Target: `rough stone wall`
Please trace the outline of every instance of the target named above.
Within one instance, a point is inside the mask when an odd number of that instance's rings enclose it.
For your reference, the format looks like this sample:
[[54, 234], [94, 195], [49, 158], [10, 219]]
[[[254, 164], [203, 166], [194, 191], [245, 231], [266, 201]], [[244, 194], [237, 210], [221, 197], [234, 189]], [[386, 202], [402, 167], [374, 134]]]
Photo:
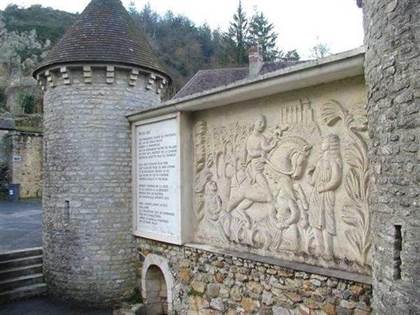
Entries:
[[6, 108], [7, 110], [15, 115], [21, 115], [25, 114], [20, 98], [25, 95], [34, 97], [34, 112], [40, 112], [42, 107], [39, 101], [39, 97], [40, 91], [37, 86], [36, 81], [32, 78], [24, 77], [11, 82], [5, 91], [7, 99]]
[[43, 204], [44, 211], [43, 224], [44, 272], [51, 295], [97, 305], [105, 305], [120, 301], [133, 293], [135, 283], [134, 252], [132, 229], [131, 186], [131, 140], [129, 123], [125, 116], [129, 112], [158, 104], [161, 100], [155, 89], [147, 90], [146, 75], [134, 79], [129, 70], [116, 70], [110, 79], [105, 69], [95, 69], [87, 74], [80, 69], [72, 69], [64, 75], [53, 73], [45, 94], [44, 127], [44, 181]]
[[283, 315], [287, 314], [312, 315], [354, 314], [355, 315], [370, 314], [370, 305], [371, 289], [370, 285], [288, 269], [273, 265], [227, 255], [218, 254], [186, 246], [176, 246], [139, 238], [137, 242], [140, 257], [146, 257], [151, 254], [159, 255], [167, 258], [174, 280], [172, 312], [176, 314], [186, 314], [190, 315], [199, 314], [266, 314]]
[[10, 147], [9, 143], [10, 137], [8, 137], [8, 135], [9, 131], [6, 131], [0, 130], [0, 199], [6, 198], [7, 194], [7, 188], [9, 181], [9, 165]]
[[375, 212], [376, 220], [374, 224], [376, 238], [374, 249], [373, 269], [374, 307], [378, 314], [420, 314], [420, 213], [419, 209], [420, 155], [419, 149], [420, 137], [419, 117], [420, 95], [420, 2], [415, 0], [364, 0], [364, 9], [366, 44], [365, 76], [368, 89], [368, 104], [369, 134], [371, 139], [370, 152], [371, 169], [375, 171], [376, 185], [370, 208]]
[[12, 148], [11, 155], [9, 156], [9, 160], [11, 176], [11, 183], [20, 184], [20, 198], [37, 198], [41, 197], [42, 193], [42, 135], [22, 132], [14, 132], [10, 135], [11, 139], [10, 141]]

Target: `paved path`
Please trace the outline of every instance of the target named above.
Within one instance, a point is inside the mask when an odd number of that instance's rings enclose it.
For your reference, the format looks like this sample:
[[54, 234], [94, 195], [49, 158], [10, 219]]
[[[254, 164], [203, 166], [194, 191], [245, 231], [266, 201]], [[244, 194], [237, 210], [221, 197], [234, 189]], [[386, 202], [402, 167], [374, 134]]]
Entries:
[[[24, 201], [14, 202], [0, 201], [0, 253], [5, 251], [19, 249], [42, 246], [42, 210], [41, 201], [34, 201]], [[0, 315], [112, 315], [112, 310], [103, 310], [84, 308], [79, 305], [71, 305], [45, 297], [40, 297], [13, 302], [8, 304], [0, 305]]]
[[37, 200], [23, 201], [16, 202], [0, 201], [0, 253], [5, 251], [42, 246], [42, 209], [41, 202]]
[[113, 311], [109, 310], [88, 309], [80, 306], [76, 306], [67, 304], [62, 302], [56, 301], [51, 300], [45, 297], [41, 297], [20, 301], [19, 301], [3, 305], [0, 304], [0, 315], [111, 315]]

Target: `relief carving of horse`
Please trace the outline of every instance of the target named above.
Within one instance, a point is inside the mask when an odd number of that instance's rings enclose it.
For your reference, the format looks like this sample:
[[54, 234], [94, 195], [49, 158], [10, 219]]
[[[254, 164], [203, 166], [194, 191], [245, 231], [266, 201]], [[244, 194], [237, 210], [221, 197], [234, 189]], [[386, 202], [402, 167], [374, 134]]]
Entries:
[[254, 197], [260, 188], [249, 176], [245, 165], [238, 169], [231, 186], [231, 198], [238, 200], [237, 205], [224, 219], [223, 226], [227, 237], [233, 241], [240, 243], [268, 249], [268, 247], [278, 249], [282, 241], [283, 231], [292, 228], [302, 217], [302, 210], [307, 208], [307, 201], [302, 189], [299, 185], [294, 184], [294, 180], [301, 178], [304, 172], [311, 147], [305, 140], [299, 137], [290, 136], [281, 138], [273, 149], [261, 162], [265, 162], [263, 174], [269, 179], [272, 200], [268, 202], [257, 202]]

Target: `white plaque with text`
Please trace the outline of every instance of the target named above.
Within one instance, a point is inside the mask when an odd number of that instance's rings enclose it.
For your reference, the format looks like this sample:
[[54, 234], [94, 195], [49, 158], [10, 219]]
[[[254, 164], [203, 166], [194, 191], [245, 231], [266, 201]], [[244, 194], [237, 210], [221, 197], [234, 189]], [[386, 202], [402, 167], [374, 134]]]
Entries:
[[178, 122], [176, 117], [169, 119], [142, 124], [135, 127], [135, 185], [135, 203], [136, 211], [135, 234], [144, 237], [176, 244], [180, 244], [181, 240], [180, 215], [179, 211], [180, 199], [179, 145], [178, 128]]

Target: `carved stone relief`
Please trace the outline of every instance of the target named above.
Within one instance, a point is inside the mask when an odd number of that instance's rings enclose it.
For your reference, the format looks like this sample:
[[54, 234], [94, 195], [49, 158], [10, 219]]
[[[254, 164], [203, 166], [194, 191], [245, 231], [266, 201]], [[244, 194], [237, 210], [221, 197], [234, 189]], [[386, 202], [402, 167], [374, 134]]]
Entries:
[[345, 233], [347, 239], [351, 245], [350, 247], [354, 254], [355, 258], [359, 264], [364, 265], [368, 264], [370, 249], [372, 242], [370, 212], [368, 207], [368, 203], [371, 181], [372, 181], [370, 172], [368, 168], [367, 144], [362, 133], [367, 130], [367, 119], [366, 114], [362, 113], [358, 115], [351, 114], [338, 102], [333, 100], [324, 105], [322, 113], [322, 119], [327, 125], [332, 126], [336, 125], [340, 120], [344, 126], [346, 131], [351, 139], [351, 143], [345, 150], [345, 156], [346, 162], [349, 166], [349, 170], [345, 176], [345, 189], [350, 201], [342, 208], [342, 219], [347, 226]]
[[216, 119], [196, 120], [194, 132], [194, 206], [198, 223], [195, 236], [196, 241], [226, 248], [233, 248], [271, 256], [364, 273], [368, 272], [370, 240], [370, 218], [367, 202], [370, 178], [367, 163], [364, 121], [351, 114], [338, 101], [330, 101], [323, 105], [316, 105], [316, 114], [308, 98], [284, 105], [278, 105], [275, 117], [261, 114], [249, 115], [250, 119], [232, 119], [222, 123]]

